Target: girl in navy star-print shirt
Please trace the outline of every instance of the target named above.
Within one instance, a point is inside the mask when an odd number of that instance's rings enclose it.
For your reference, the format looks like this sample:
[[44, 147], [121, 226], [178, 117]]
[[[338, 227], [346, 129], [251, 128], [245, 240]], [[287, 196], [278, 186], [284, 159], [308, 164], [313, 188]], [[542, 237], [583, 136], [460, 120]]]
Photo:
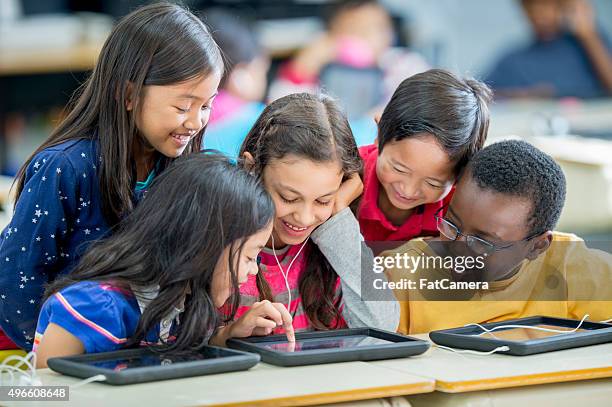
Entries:
[[0, 327], [19, 347], [31, 349], [45, 284], [70, 271], [93, 240], [109, 234], [113, 227], [133, 209], [154, 177], [183, 152], [199, 150], [204, 132], [224, 67], [220, 52], [203, 22], [180, 6], [167, 4], [156, 4], [140, 8], [121, 20], [110, 34], [103, 47], [92, 75], [82, 87], [65, 119], [24, 165], [16, 177], [16, 203], [12, 220], [0, 236]]

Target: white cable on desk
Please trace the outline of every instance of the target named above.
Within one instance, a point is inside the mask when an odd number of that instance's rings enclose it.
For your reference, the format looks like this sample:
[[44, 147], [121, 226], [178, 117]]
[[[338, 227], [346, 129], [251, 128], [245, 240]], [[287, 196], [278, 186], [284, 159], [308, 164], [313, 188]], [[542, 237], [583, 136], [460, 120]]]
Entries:
[[[0, 385], [5, 385], [2, 373], [8, 373], [10, 376], [10, 386], [15, 386], [15, 372], [20, 373], [18, 385], [31, 386], [39, 386], [43, 385], [36, 373], [36, 364], [37, 354], [34, 352], [30, 352], [24, 356], [16, 355], [12, 355], [3, 360], [3, 361], [0, 365]], [[69, 386], [71, 388], [76, 388], [95, 381], [106, 381], [106, 376], [99, 374], [86, 379]], [[19, 367], [25, 364], [29, 368], [25, 371]], [[14, 365], [10, 365], [8, 364], [13, 361], [19, 361]]]
[[[15, 377], [13, 373], [16, 372], [20, 374], [19, 380], [21, 385], [28, 385], [40, 382], [36, 375], [36, 355], [34, 352], [30, 352], [24, 356], [16, 355], [12, 355], [4, 359], [0, 366], [0, 385], [4, 385], [4, 380], [1, 375], [3, 373], [9, 373], [11, 379], [10, 386], [16, 385], [14, 384]], [[25, 364], [29, 368], [25, 371], [19, 367]], [[8, 363], [14, 361], [18, 361], [18, 363], [12, 366]], [[31, 357], [32, 362], [29, 361]]]
[[571, 330], [562, 330], [546, 328], [526, 325], [502, 325], [494, 327], [489, 329], [477, 323], [471, 323], [464, 325], [465, 327], [470, 326], [476, 326], [484, 330], [478, 336], [482, 335], [486, 333], [491, 333], [496, 330], [500, 329], [517, 328], [530, 329], [548, 332], [559, 333], [563, 334], [576, 332], [580, 328], [583, 323], [589, 316], [589, 314], [585, 314], [581, 320], [577, 327]]
[[89, 383], [97, 381], [106, 381], [107, 377], [102, 374], [99, 374], [88, 378], [69, 386], [72, 389], [77, 388]]
[[455, 353], [464, 353], [478, 355], [483, 356], [487, 356], [497, 352], [509, 351], [511, 349], [507, 346], [501, 346], [487, 352], [461, 349], [457, 349], [445, 346], [439, 345], [434, 343], [434, 346], [445, 350], [448, 350]]

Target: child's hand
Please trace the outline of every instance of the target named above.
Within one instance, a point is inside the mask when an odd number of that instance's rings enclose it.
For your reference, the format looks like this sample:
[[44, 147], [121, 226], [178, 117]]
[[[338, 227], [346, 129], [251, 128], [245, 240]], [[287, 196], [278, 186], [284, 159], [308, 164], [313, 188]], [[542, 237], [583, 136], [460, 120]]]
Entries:
[[593, 9], [590, 3], [586, 0], [570, 0], [565, 3], [565, 14], [568, 21], [570, 30], [579, 38], [584, 38], [592, 35], [596, 35], [595, 19]]
[[347, 179], [342, 183], [337, 193], [333, 210], [332, 215], [333, 216], [347, 207], [356, 199], [362, 194], [363, 190], [363, 183], [358, 173], [354, 173]]
[[271, 334], [274, 329], [280, 326], [284, 328], [288, 341], [295, 342], [295, 335], [292, 323], [292, 319], [291, 315], [284, 305], [279, 303], [272, 303], [267, 300], [254, 303], [250, 309], [230, 326], [229, 337], [236, 337], [261, 336]]

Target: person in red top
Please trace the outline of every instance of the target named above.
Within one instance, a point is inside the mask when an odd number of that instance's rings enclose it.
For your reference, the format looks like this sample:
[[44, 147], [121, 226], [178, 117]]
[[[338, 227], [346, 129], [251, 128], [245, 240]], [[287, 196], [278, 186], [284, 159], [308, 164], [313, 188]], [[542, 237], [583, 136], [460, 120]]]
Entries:
[[486, 139], [489, 122], [488, 104], [491, 99], [491, 92], [485, 84], [473, 79], [463, 79], [445, 70], [433, 69], [404, 80], [396, 90], [378, 122], [378, 136], [375, 144], [360, 147], [359, 152], [364, 163], [363, 183], [364, 191], [357, 211], [361, 232], [366, 241], [405, 241], [419, 236], [438, 235], [434, 213], [450, 201], [455, 181], [473, 154], [482, 148]]

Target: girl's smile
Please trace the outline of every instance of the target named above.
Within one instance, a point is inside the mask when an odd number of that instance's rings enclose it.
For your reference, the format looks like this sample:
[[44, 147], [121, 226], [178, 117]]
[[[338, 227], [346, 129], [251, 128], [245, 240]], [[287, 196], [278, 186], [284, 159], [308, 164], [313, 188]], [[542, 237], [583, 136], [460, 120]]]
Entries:
[[194, 135], [195, 137], [196, 132], [192, 132], [182, 133], [183, 134], [173, 132], [169, 135], [172, 137], [176, 144], [177, 148], [185, 147], [189, 142]]
[[342, 170], [338, 162], [316, 162], [290, 154], [280, 159], [272, 160], [270, 164], [265, 167], [263, 177], [266, 188], [271, 194], [276, 207], [276, 215], [273, 234], [276, 245], [284, 246], [288, 244], [292, 245], [301, 243], [320, 225], [331, 217], [336, 196], [343, 177]]
[[[165, 156], [171, 158], [179, 157], [188, 145], [207, 124], [220, 80], [220, 73], [214, 73], [207, 76], [197, 78], [177, 84], [160, 86], [150, 85], [144, 88], [141, 108], [137, 116], [136, 124], [141, 134], [153, 148]], [[132, 105], [128, 105], [129, 110]]]

